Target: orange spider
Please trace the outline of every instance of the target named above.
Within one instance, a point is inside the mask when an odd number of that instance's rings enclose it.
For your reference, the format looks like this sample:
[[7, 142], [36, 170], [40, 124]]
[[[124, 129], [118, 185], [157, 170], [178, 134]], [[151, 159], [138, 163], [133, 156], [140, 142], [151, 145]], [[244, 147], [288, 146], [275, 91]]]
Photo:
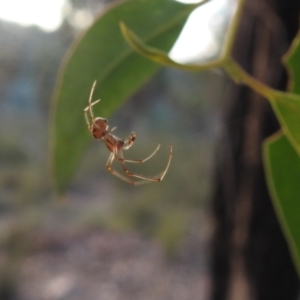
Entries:
[[[170, 165], [172, 156], [172, 144], [170, 147], [169, 158], [166, 167], [162, 173], [154, 177], [150, 177], [137, 174], [129, 171], [125, 166], [125, 162], [130, 163], [143, 163], [153, 157], [160, 148], [160, 143], [157, 147], [152, 154], [145, 158], [140, 160], [132, 160], [124, 159], [123, 150], [128, 150], [133, 144], [136, 138], [135, 132], [132, 132], [129, 138], [125, 140], [113, 135], [112, 132], [117, 128], [115, 127], [110, 130], [109, 129], [108, 123], [107, 119], [99, 117], [95, 118], [93, 114], [92, 107], [100, 101], [100, 99], [93, 102], [91, 102], [96, 83], [95, 80], [90, 93], [88, 105], [84, 110], [84, 114], [88, 128], [88, 129], [92, 134], [95, 139], [103, 141], [110, 152], [111, 152], [106, 165], [107, 170], [112, 174], [116, 176], [130, 184], [137, 185], [143, 183], [147, 181], [151, 182], [161, 182], [166, 174]], [[120, 163], [125, 174], [122, 174], [112, 169], [111, 166], [114, 160]], [[139, 181], [134, 181], [131, 177], [143, 179]], [[89, 118], [88, 112], [91, 116]]]

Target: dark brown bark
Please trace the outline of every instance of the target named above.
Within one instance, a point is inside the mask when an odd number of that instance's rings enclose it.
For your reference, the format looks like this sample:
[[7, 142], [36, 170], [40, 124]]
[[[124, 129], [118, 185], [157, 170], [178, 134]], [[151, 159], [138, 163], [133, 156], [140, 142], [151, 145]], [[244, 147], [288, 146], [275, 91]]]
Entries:
[[[225, 130], [220, 153], [218, 153], [216, 177], [216, 191], [213, 201], [213, 211], [216, 222], [215, 232], [212, 244], [213, 257], [212, 262], [212, 291], [211, 300], [246, 300], [250, 299], [269, 300], [282, 300], [297, 299], [299, 292], [299, 280], [291, 259], [287, 244], [278, 223], [266, 185], [262, 163], [262, 156], [261, 149], [263, 140], [278, 130], [279, 126], [266, 100], [244, 86], [234, 87], [234, 94], [228, 105], [228, 113], [225, 121], [228, 125]], [[286, 74], [281, 63], [281, 57], [286, 51], [292, 39], [296, 34], [299, 24], [300, 1], [264, 0], [248, 0], [246, 4], [238, 36], [235, 47], [234, 56], [243, 67], [256, 78], [277, 89], [285, 90], [286, 84]], [[232, 120], [241, 120], [233, 123]]]

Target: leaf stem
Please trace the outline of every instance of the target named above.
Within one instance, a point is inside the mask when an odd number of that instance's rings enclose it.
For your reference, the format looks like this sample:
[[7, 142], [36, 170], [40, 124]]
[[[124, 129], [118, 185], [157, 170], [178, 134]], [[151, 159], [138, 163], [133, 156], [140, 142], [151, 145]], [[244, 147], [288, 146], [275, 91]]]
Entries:
[[245, 71], [233, 58], [229, 57], [223, 62], [223, 67], [226, 72], [237, 82], [242, 82], [255, 91], [269, 100], [273, 100], [276, 93], [276, 91], [258, 80]]

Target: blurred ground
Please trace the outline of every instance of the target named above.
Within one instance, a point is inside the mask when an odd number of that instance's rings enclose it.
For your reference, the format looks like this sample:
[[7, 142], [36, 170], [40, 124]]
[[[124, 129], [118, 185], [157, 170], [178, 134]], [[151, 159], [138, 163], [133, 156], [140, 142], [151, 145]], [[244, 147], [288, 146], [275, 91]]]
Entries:
[[[84, 299], [88, 300], [141, 299], [181, 299], [207, 299], [210, 285], [209, 272], [208, 249], [212, 228], [210, 218], [205, 210], [196, 210], [192, 213], [175, 203], [167, 207], [167, 211], [159, 212], [167, 200], [159, 197], [153, 203], [139, 197], [148, 189], [153, 192], [158, 188], [165, 188], [161, 185], [147, 185], [138, 191], [135, 187], [125, 194], [108, 184], [111, 180], [120, 185], [120, 191], [129, 187], [108, 174], [106, 179], [90, 178], [77, 184], [69, 191], [66, 204], [53, 199], [40, 203], [20, 205], [19, 209], [2, 211], [1, 223], [0, 258], [0, 300], [7, 300], [71, 300]], [[182, 219], [181, 213], [172, 214], [171, 209], [182, 210], [182, 216], [188, 212], [188, 217]], [[117, 200], [120, 196], [121, 203]], [[158, 213], [160, 217], [154, 217]]]
[[51, 300], [67, 299], [112, 300], [140, 299], [149, 300], [172, 299], [177, 300], [207, 299], [207, 294], [209, 287], [209, 278], [204, 254], [206, 250], [203, 246], [203, 242], [199, 236], [193, 236], [193, 243], [187, 243], [182, 250], [179, 257], [171, 260], [166, 257], [162, 248], [159, 244], [150, 241], [134, 233], [120, 233], [104, 230], [92, 230], [79, 232], [63, 232], [54, 236], [40, 234], [36, 236], [35, 250], [24, 260], [21, 267], [19, 293], [19, 300], [36, 300], [40, 299]]

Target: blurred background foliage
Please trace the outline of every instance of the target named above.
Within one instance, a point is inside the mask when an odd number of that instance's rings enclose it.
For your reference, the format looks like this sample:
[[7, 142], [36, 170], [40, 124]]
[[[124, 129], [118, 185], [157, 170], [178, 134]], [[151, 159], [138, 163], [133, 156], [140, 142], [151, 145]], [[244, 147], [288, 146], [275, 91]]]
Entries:
[[[224, 75], [212, 72], [195, 74], [163, 68], [146, 86], [120, 107], [109, 121], [112, 127], [117, 126], [117, 136], [126, 137], [134, 130], [137, 135], [137, 140], [127, 157], [138, 158], [146, 156], [161, 142], [161, 150], [150, 162], [132, 169], [149, 175], [158, 173], [167, 160], [169, 142], [173, 144], [174, 154], [171, 166], [162, 184], [149, 184], [134, 188], [107, 173], [105, 166], [109, 153], [102, 143], [93, 141], [67, 194], [67, 203], [58, 202], [54, 194], [48, 162], [49, 117], [50, 103], [59, 66], [67, 49], [80, 32], [91, 23], [95, 15], [99, 14], [110, 1], [86, 0], [73, 0], [64, 5], [63, 12], [64, 19], [60, 27], [53, 31], [46, 31], [36, 26], [23, 27], [12, 22], [0, 21], [0, 221], [0, 270], [0, 299], [13, 299], [15, 291], [14, 283], [18, 281], [21, 263], [35, 247], [37, 236], [54, 235], [63, 232], [80, 232], [84, 230], [99, 230], [134, 231], [161, 244], [170, 258], [177, 259], [184, 256], [183, 247], [187, 242], [201, 241], [201, 247], [197, 244], [197, 251], [205, 252], [212, 227], [209, 215], [209, 201], [213, 188], [212, 172], [215, 146], [222, 127], [222, 104], [221, 99], [230, 95], [230, 85]], [[207, 259], [202, 266], [207, 271]]]

